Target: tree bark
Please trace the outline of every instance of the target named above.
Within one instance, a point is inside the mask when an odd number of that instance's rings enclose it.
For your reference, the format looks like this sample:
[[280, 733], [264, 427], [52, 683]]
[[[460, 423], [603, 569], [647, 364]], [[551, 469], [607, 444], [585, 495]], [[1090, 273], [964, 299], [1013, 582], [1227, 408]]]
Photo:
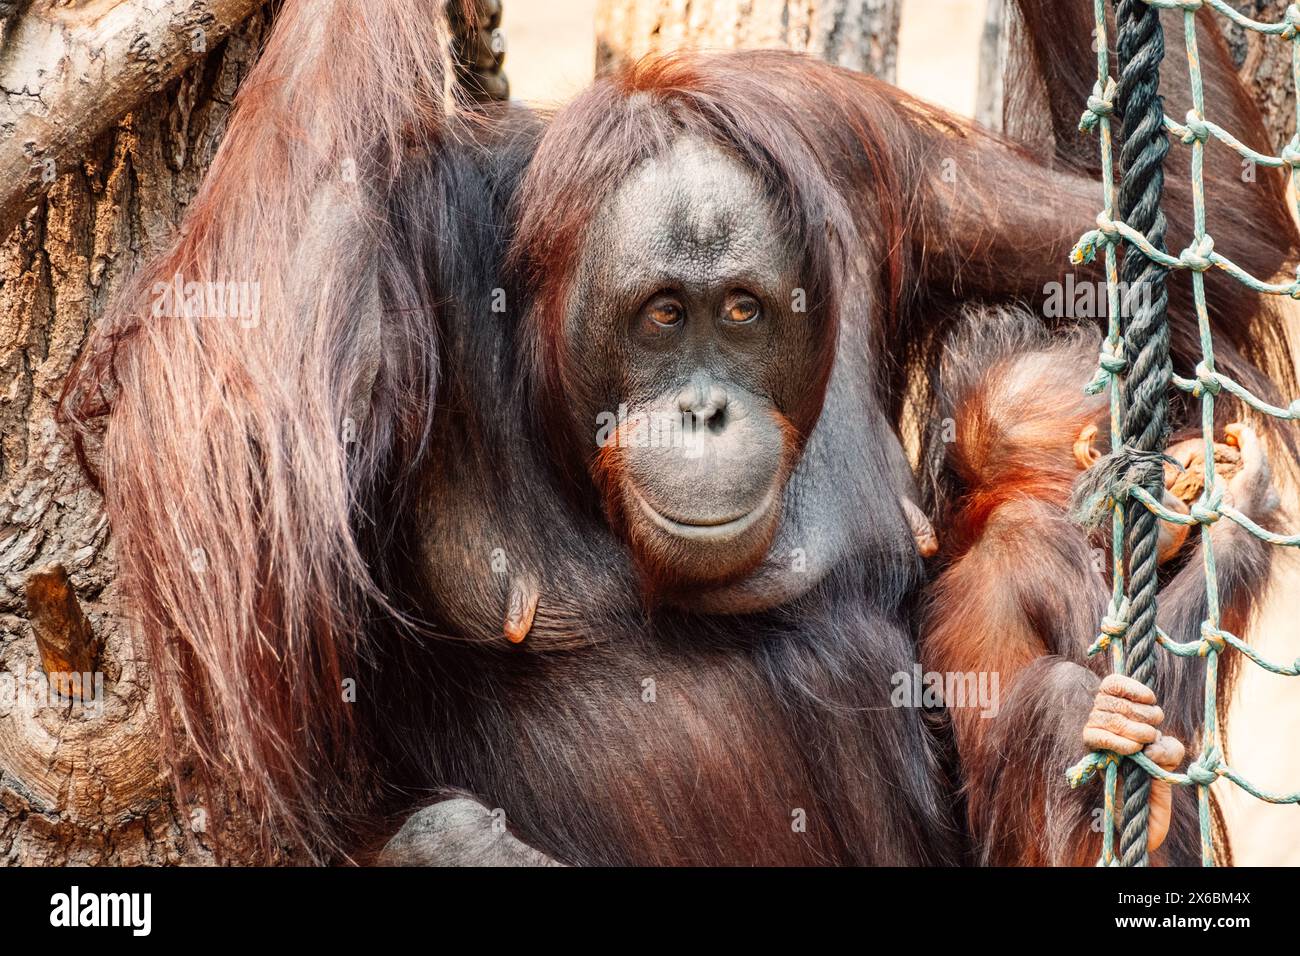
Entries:
[[61, 162], [76, 162], [94, 138], [113, 121], [179, 75], [261, 4], [262, 0], [160, 0], [147, 4], [114, 0], [89, 0], [70, 6], [50, 0], [34, 0], [21, 18], [7, 17], [0, 70], [0, 234], [6, 234], [58, 176]]
[[1002, 130], [1003, 75], [1007, 52], [1007, 37], [1004, 27], [1005, 13], [1005, 0], [987, 0], [983, 30], [981, 36], [979, 59], [979, 74], [977, 84], [976, 121], [993, 130]]
[[811, 53], [831, 62], [893, 81], [896, 73], [897, 40], [902, 0], [600, 0], [597, 9], [597, 73], [602, 73], [647, 54], [682, 49], [784, 48]]
[[[1266, 37], [1233, 24], [1224, 17], [1218, 17], [1241, 76], [1262, 111], [1267, 127], [1273, 135], [1275, 145], [1280, 149], [1295, 133], [1295, 95], [1291, 69], [1291, 44], [1276, 37]], [[1291, 0], [1230, 0], [1232, 6], [1242, 13], [1254, 19], [1271, 23], [1281, 21]]]
[[[182, 74], [57, 166], [45, 194], [0, 245], [0, 863], [37, 864], [211, 863], [215, 815], [202, 806], [177, 807], [157, 760], [158, 742], [148, 675], [116, 600], [113, 554], [98, 496], [88, 487], [65, 436], [54, 425], [55, 405], [63, 380], [105, 304], [135, 267], [167, 242], [193, 196], [226, 128], [232, 99], [261, 45], [268, 14], [257, 12]], [[46, 678], [45, 667], [91, 667], [91, 685], [71, 694], [65, 678]], [[222, 857], [235, 862], [252, 858], [234, 830], [220, 834]], [[4, 50], [8, 69], [23, 47]], [[29, 28], [20, 23], [8, 31], [13, 39]]]

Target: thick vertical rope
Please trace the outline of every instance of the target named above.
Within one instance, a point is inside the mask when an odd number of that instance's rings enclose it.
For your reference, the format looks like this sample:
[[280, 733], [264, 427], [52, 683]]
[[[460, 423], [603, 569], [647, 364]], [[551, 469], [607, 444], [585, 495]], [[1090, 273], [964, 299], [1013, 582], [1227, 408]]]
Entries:
[[[1165, 252], [1166, 221], [1160, 205], [1163, 186], [1163, 161], [1169, 149], [1162, 98], [1158, 90], [1160, 64], [1164, 55], [1164, 36], [1158, 11], [1141, 0], [1118, 0], [1116, 13], [1118, 62], [1117, 109], [1122, 118], [1123, 142], [1121, 153], [1122, 181], [1117, 199], [1121, 218], [1158, 249]], [[1165, 449], [1167, 437], [1167, 389], [1172, 373], [1167, 315], [1166, 269], [1133, 247], [1126, 247], [1121, 272], [1131, 310], [1124, 336], [1128, 374], [1125, 383], [1124, 443], [1137, 465], [1129, 477], [1159, 500], [1163, 490], [1163, 470], [1157, 455]], [[1125, 671], [1134, 678], [1152, 687], [1156, 675], [1157, 517], [1140, 502], [1131, 501], [1126, 512], [1130, 615], [1125, 652]], [[1125, 866], [1147, 866], [1149, 775], [1131, 762], [1125, 770], [1121, 859]]]

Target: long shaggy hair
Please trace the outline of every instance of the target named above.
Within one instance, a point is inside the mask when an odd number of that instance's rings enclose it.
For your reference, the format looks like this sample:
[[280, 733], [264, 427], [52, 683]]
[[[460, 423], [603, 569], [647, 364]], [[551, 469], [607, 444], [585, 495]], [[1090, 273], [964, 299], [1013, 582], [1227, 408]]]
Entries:
[[[78, 432], [89, 470], [103, 488], [125, 592], [153, 662], [165, 748], [176, 770], [184, 754], [196, 757], [195, 774], [177, 773], [181, 788], [234, 778], [266, 834], [311, 847], [334, 826], [325, 817], [363, 783], [347, 773], [355, 740], [343, 681], [357, 676], [367, 612], [384, 604], [355, 541], [357, 509], [404, 441], [402, 416], [365, 415], [374, 387], [389, 408], [427, 409], [438, 372], [417, 315], [386, 315], [382, 350], [376, 320], [375, 257], [385, 255], [380, 207], [412, 137], [437, 141], [454, 109], [447, 23], [430, 5], [400, 0], [286, 2], [260, 60], [241, 88], [230, 126], [174, 246], [135, 277], [97, 328], [66, 387], [62, 411]], [[255, 289], [256, 322], [191, 313], [156, 315], [159, 289], [182, 282]]]

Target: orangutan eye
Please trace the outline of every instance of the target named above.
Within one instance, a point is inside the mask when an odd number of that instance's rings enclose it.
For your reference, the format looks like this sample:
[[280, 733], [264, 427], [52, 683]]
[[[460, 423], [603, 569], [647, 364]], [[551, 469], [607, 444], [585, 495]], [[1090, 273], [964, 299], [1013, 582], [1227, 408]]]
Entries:
[[656, 298], [646, 306], [644, 313], [653, 326], [666, 329], [676, 327], [684, 321], [685, 315], [684, 308], [675, 299], [667, 298]]
[[760, 305], [756, 299], [748, 295], [737, 295], [729, 299], [726, 309], [725, 316], [728, 321], [735, 324], [744, 324], [752, 322], [760, 316]]

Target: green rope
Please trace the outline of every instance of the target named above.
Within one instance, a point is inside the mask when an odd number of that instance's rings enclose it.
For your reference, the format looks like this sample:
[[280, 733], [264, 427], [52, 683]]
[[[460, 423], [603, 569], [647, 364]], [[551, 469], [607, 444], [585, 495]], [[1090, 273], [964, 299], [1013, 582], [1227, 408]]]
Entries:
[[[1173, 375], [1173, 385], [1201, 400], [1205, 466], [1205, 490], [1186, 516], [1168, 510], [1148, 490], [1136, 485], [1112, 496], [1113, 597], [1090, 654], [1110, 649], [1113, 670], [1122, 673], [1131, 610], [1124, 566], [1125, 505], [1134, 502], [1164, 521], [1200, 527], [1208, 611], [1199, 642], [1177, 643], [1157, 629], [1157, 645], [1175, 656], [1206, 658], [1202, 752], [1182, 774], [1163, 771], [1141, 753], [1123, 758], [1112, 752], [1094, 752], [1065, 772], [1071, 786], [1080, 786], [1104, 770], [1104, 826], [1101, 865], [1120, 865], [1115, 850], [1116, 811], [1120, 763], [1127, 760], [1153, 778], [1197, 789], [1203, 865], [1215, 865], [1208, 787], [1224, 777], [1255, 797], [1270, 803], [1300, 803], [1300, 792], [1281, 794], [1263, 790], [1224, 764], [1218, 738], [1216, 690], [1218, 655], [1234, 649], [1265, 670], [1287, 676], [1300, 676], [1300, 659], [1287, 666], [1268, 661], [1233, 634], [1222, 630], [1211, 525], [1225, 517], [1256, 538], [1277, 546], [1300, 547], [1300, 534], [1285, 535], [1267, 531], [1224, 502], [1225, 482], [1214, 471], [1214, 398], [1224, 390], [1259, 413], [1284, 420], [1300, 420], [1300, 398], [1283, 408], [1266, 403], [1235, 381], [1215, 370], [1213, 342], [1204, 289], [1204, 272], [1218, 267], [1257, 293], [1300, 298], [1300, 268], [1292, 283], [1268, 283], [1250, 275], [1217, 251], [1207, 230], [1203, 151], [1211, 138], [1267, 168], [1289, 168], [1300, 203], [1300, 5], [1290, 4], [1281, 23], [1263, 23], [1242, 15], [1222, 0], [1140, 0], [1151, 8], [1182, 10], [1193, 106], [1182, 125], [1165, 116], [1164, 127], [1190, 149], [1195, 232], [1190, 247], [1176, 256], [1157, 248], [1138, 230], [1117, 219], [1111, 121], [1115, 110], [1116, 84], [1110, 73], [1105, 0], [1094, 0], [1098, 79], [1080, 124], [1081, 130], [1099, 132], [1102, 167], [1103, 205], [1096, 228], [1083, 235], [1070, 256], [1076, 264], [1094, 261], [1098, 248], [1104, 251], [1109, 300], [1109, 326], [1097, 373], [1085, 388], [1093, 395], [1110, 386], [1112, 434], [1123, 434], [1125, 380], [1128, 370], [1120, 321], [1116, 246], [1127, 243], [1158, 267], [1191, 272], [1202, 354], [1193, 379]], [[1196, 13], [1203, 7], [1211, 8], [1245, 29], [1291, 41], [1293, 82], [1297, 95], [1297, 134], [1278, 157], [1267, 156], [1245, 146], [1219, 125], [1207, 120], [1197, 41]]]
[[[1159, 12], [1138, 0], [1116, 0], [1118, 80], [1115, 98], [1116, 112], [1122, 117], [1121, 180], [1117, 201], [1123, 221], [1157, 250], [1163, 250], [1168, 225], [1161, 205], [1164, 181], [1163, 162], [1170, 148], [1159, 87], [1159, 70], [1166, 49]], [[1146, 293], [1135, 305], [1125, 327], [1124, 427], [1120, 444], [1106, 466], [1115, 483], [1161, 492], [1164, 469], [1160, 456], [1168, 440], [1168, 392], [1172, 371], [1167, 313], [1166, 267], [1128, 246], [1121, 260], [1121, 279], [1127, 289]], [[1128, 530], [1126, 544], [1129, 612], [1124, 651], [1124, 672], [1147, 687], [1155, 687], [1159, 662], [1156, 621], [1158, 597], [1158, 518], [1133, 500], [1127, 505]], [[1126, 866], [1147, 866], [1150, 776], [1130, 764], [1125, 770], [1121, 857]]]

